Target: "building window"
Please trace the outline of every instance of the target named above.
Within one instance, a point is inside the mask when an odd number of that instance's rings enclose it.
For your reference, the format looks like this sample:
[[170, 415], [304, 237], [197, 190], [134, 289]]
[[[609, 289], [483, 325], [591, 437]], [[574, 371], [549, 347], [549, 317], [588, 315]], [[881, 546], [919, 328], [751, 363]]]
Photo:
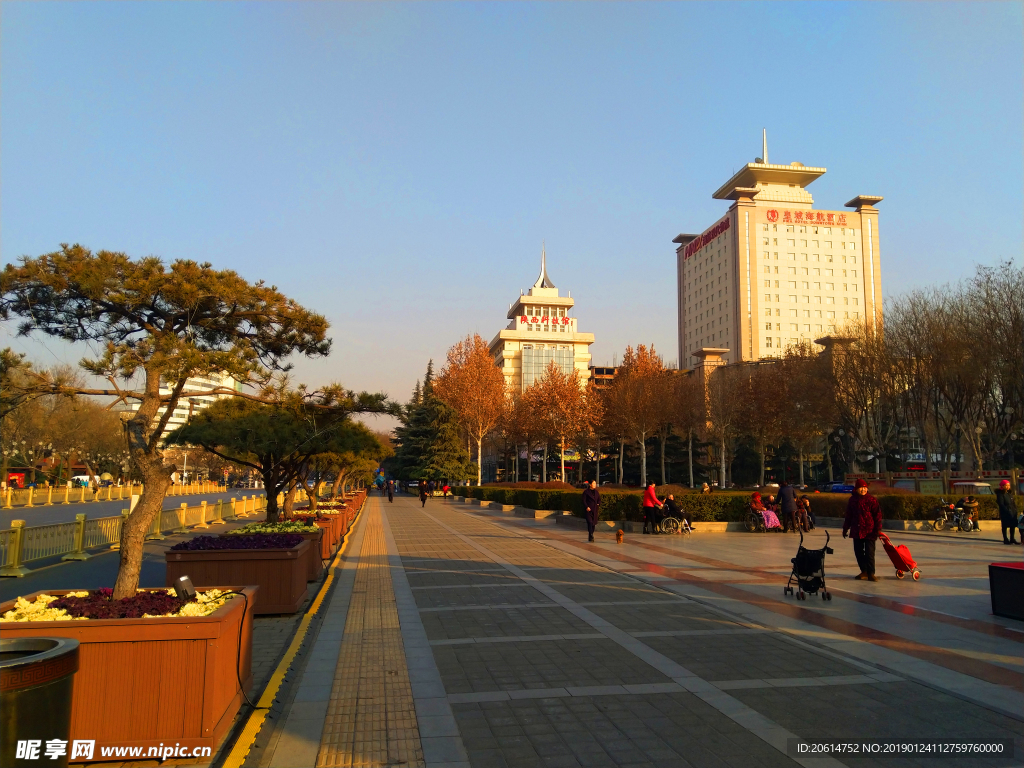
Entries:
[[790, 330], [793, 332], [798, 332], [799, 329], [798, 324], [790, 324]]
[[767, 308], [766, 310], [765, 308], [765, 315], [770, 317], [772, 313], [771, 308]]
[[789, 300], [792, 304], [797, 302], [797, 296], [795, 295], [789, 295]]
[[834, 297], [830, 296], [826, 297], [825, 298], [825, 303], [828, 304], [834, 304], [835, 302]]
[[772, 338], [770, 337], [766, 337], [766, 342], [765, 344], [766, 348], [772, 348]]
[[835, 318], [835, 313], [834, 311], [831, 311], [827, 312], [827, 316], [830, 320]]
[[767, 322], [765, 325], [765, 329], [767, 330], [771, 330], [772, 329], [772, 325], [771, 322]]
[[834, 283], [825, 282], [825, 289], [828, 290], [834, 290]]
[[792, 275], [796, 275], [796, 267], [789, 267], [788, 269], [788, 273]]
[[799, 312], [795, 309], [791, 309], [790, 311], [789, 309], [789, 316], [792, 317], [797, 317]]

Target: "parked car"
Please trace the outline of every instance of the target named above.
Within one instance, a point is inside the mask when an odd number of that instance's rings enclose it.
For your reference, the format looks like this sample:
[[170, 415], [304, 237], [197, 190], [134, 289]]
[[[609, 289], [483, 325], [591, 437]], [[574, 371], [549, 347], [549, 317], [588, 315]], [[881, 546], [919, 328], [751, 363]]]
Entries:
[[835, 483], [826, 483], [820, 486], [820, 491], [828, 493], [852, 493], [854, 489], [854, 486], [850, 484], [833, 482]]

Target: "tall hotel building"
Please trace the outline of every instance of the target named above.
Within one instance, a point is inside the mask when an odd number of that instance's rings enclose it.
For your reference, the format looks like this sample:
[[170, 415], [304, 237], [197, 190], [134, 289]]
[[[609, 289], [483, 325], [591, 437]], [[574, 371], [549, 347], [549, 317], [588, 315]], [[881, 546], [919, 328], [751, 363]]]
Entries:
[[586, 382], [589, 376], [590, 346], [594, 341], [594, 334], [579, 332], [576, 318], [569, 316], [575, 301], [568, 296], [562, 298], [546, 271], [546, 255], [542, 252], [541, 272], [533, 287], [510, 306], [507, 316], [510, 321], [507, 327], [499, 332], [490, 343], [489, 348], [496, 365], [502, 369], [507, 384], [521, 393], [541, 377], [550, 363], [555, 362], [563, 373], [570, 373], [574, 368], [579, 371], [581, 381]]
[[720, 355], [724, 362], [751, 361], [780, 355], [786, 347], [826, 336], [845, 323], [880, 315], [882, 298], [877, 204], [882, 197], [861, 195], [844, 204], [850, 211], [815, 210], [807, 187], [826, 172], [826, 168], [805, 166], [797, 161], [785, 166], [768, 163], [766, 139], [761, 158], [745, 165], [712, 195], [716, 199], [733, 201], [725, 215], [701, 234], [684, 234], [677, 236], [678, 334], [680, 368], [690, 367], [699, 359]]

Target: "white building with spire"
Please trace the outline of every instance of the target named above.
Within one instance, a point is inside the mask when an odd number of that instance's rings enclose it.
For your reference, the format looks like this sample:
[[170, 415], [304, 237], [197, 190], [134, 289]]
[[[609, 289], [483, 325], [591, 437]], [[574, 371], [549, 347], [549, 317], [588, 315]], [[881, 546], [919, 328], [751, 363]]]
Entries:
[[489, 348], [496, 365], [501, 368], [507, 384], [518, 392], [524, 391], [542, 376], [549, 363], [554, 362], [565, 374], [577, 369], [583, 382], [588, 379], [591, 358], [589, 347], [594, 341], [594, 334], [578, 332], [577, 319], [570, 315], [575, 303], [570, 294], [563, 298], [546, 272], [546, 252], [542, 248], [542, 262], [540, 274], [535, 284], [509, 307], [507, 317], [510, 321], [507, 327], [499, 332], [490, 343]]

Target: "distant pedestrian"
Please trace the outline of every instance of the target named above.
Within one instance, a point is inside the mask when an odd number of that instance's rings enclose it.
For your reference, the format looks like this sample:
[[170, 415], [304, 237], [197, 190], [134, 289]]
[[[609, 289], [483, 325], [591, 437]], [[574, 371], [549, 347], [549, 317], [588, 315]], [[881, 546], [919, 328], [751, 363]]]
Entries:
[[599, 518], [601, 501], [599, 492], [596, 481], [591, 480], [584, 491], [582, 498], [588, 532], [588, 541], [593, 542], [596, 525]]
[[868, 492], [868, 484], [862, 478], [856, 481], [854, 492], [849, 499], [843, 529], [843, 537], [850, 535], [853, 539], [855, 557], [861, 570], [856, 579], [863, 580], [878, 581], [875, 571], [875, 543], [882, 528], [882, 513], [877, 499]]
[[796, 532], [797, 528], [796, 514], [797, 510], [797, 500], [795, 488], [784, 480], [780, 489], [779, 496], [779, 501], [783, 526], [783, 533], [791, 531]]
[[389, 503], [393, 503], [394, 495], [394, 482], [389, 480], [386, 485], [388, 499]]
[[661, 519], [660, 511], [664, 505], [658, 498], [655, 489], [655, 484], [652, 480], [647, 486], [643, 499], [644, 526], [643, 533], [648, 535], [648, 526], [650, 525], [650, 534], [659, 534], [660, 521]]
[[711, 489], [708, 483], [706, 482], [702, 484], [701, 495], [706, 495], [711, 494]]
[[[1011, 485], [1009, 480], [1002, 480], [996, 494], [997, 503], [999, 511], [1004, 545], [1018, 544], [1015, 537], [1017, 529], [1017, 515], [1013, 497], [1010, 492]], [[1024, 534], [1022, 534], [1022, 543], [1024, 543]], [[1007, 535], [1009, 531], [1009, 539]]]
[[428, 495], [432, 496], [435, 490], [435, 483], [432, 479], [427, 483], [427, 487]]
[[425, 507], [425, 504], [428, 497], [428, 487], [426, 481], [420, 479], [419, 484], [419, 497], [421, 501], [421, 507]]
[[442, 489], [444, 498], [446, 501], [450, 490], [450, 486], [446, 483], [445, 482]]
[[798, 521], [802, 523], [805, 531], [813, 530], [815, 526], [814, 516], [811, 507], [810, 498], [806, 495], [802, 495], [798, 500], [798, 507], [797, 511]]

